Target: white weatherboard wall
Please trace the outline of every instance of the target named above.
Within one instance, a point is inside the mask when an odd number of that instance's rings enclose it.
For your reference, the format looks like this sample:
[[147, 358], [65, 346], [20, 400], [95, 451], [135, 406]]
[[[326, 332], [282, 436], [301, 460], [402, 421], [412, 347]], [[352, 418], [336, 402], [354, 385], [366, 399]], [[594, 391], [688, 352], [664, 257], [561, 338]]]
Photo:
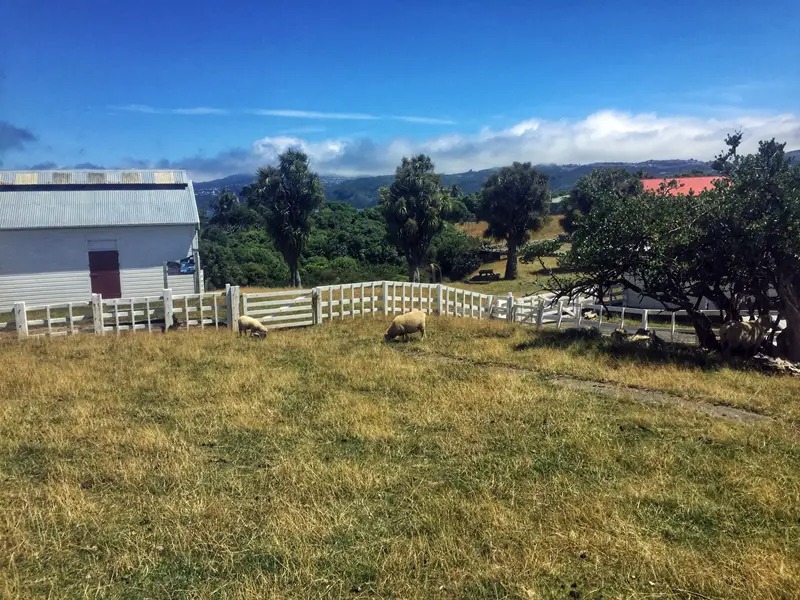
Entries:
[[[172, 226], [134, 226], [130, 227], [16, 230], [0, 231], [0, 310], [10, 309], [15, 302], [23, 301], [29, 306], [89, 300], [91, 296], [88, 255], [91, 242], [99, 242], [92, 247], [103, 250], [103, 245], [115, 242], [119, 254], [122, 297], [149, 296], [160, 295], [164, 287], [163, 262], [170, 260], [177, 260], [191, 254], [196, 229], [194, 225], [176, 225]], [[171, 277], [169, 282], [174, 294], [194, 293], [194, 276]]]

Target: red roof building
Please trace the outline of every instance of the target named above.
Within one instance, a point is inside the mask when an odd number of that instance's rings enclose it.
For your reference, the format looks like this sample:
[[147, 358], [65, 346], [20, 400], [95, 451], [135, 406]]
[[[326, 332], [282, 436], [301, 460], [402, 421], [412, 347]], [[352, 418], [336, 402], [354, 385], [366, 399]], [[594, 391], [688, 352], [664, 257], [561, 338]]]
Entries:
[[[703, 190], [713, 189], [713, 182], [721, 178], [717, 176], [711, 177], [696, 177], [674, 178], [678, 185], [677, 189], [673, 189], [668, 192], [672, 195], [687, 194], [692, 189], [695, 195], [700, 194]], [[668, 183], [672, 178], [664, 178], [660, 179], [652, 178], [650, 179], [641, 179], [645, 191], [657, 191], [662, 183]]]

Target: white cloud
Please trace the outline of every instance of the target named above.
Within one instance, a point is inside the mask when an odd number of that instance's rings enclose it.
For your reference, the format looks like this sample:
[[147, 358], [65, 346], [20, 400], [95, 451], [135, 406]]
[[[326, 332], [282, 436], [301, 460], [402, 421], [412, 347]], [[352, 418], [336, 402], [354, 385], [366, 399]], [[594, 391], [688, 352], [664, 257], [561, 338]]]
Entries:
[[755, 151], [759, 140], [775, 137], [779, 142], [786, 142], [789, 149], [800, 147], [800, 117], [793, 114], [767, 115], [748, 115], [740, 118], [704, 119], [687, 116], [660, 116], [650, 113], [636, 114], [614, 111], [599, 111], [577, 121], [530, 119], [504, 129], [485, 128], [474, 134], [454, 134], [418, 141], [402, 138], [379, 143], [368, 140], [334, 139], [310, 142], [301, 138], [267, 137], [253, 143], [253, 154], [267, 163], [289, 146], [301, 147], [309, 155], [317, 171], [328, 174], [367, 175], [392, 172], [402, 157], [421, 152], [431, 155], [439, 171], [450, 173], [501, 166], [517, 160], [543, 164], [549, 163], [564, 164], [619, 161], [630, 162], [672, 158], [710, 160], [723, 149], [725, 135], [739, 129], [744, 130], [743, 152]]
[[449, 134], [418, 140], [402, 137], [381, 141], [364, 138], [348, 137], [309, 141], [301, 133], [266, 137], [257, 140], [249, 147], [231, 149], [212, 157], [191, 157], [183, 160], [167, 162], [177, 168], [186, 168], [195, 180], [202, 181], [236, 173], [254, 172], [257, 167], [274, 163], [279, 153], [290, 147], [299, 147], [309, 155], [313, 169], [320, 173], [354, 176], [392, 173], [402, 157], [420, 153], [430, 154], [440, 172], [453, 173], [507, 165], [515, 161], [529, 161], [535, 164], [569, 164], [599, 162], [639, 162], [655, 159], [687, 159], [710, 160], [723, 149], [725, 136], [740, 128], [745, 133], [741, 151], [751, 152], [757, 149], [758, 141], [772, 138], [787, 143], [787, 150], [800, 149], [800, 116], [793, 114], [744, 114], [737, 117], [701, 118], [690, 116], [661, 116], [650, 113], [636, 114], [609, 110], [594, 113], [580, 120], [529, 119], [501, 129], [485, 127], [474, 133]]
[[202, 107], [176, 108], [172, 109], [158, 108], [147, 105], [137, 104], [127, 104], [129, 105], [112, 106], [108, 108], [114, 110], [147, 114], [166, 114], [189, 115], [223, 115], [228, 114], [228, 110], [216, 108]]
[[315, 119], [330, 119], [353, 120], [378, 120], [380, 117], [374, 115], [359, 113], [334, 113], [310, 111], [298, 110], [284, 110], [261, 109], [252, 111], [256, 115]]
[[411, 123], [432, 124], [448, 124], [450, 125], [455, 124], [455, 121], [444, 119], [424, 117], [414, 116], [396, 116], [391, 118], [398, 120]]

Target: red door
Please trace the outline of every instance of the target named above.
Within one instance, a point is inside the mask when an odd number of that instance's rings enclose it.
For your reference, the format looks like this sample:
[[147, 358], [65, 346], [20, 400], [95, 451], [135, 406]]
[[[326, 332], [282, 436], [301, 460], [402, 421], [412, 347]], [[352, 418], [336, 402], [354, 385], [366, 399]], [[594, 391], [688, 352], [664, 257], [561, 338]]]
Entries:
[[111, 251], [89, 251], [89, 262], [91, 286], [92, 293], [99, 294], [104, 298], [121, 298], [121, 289], [118, 251], [115, 250]]

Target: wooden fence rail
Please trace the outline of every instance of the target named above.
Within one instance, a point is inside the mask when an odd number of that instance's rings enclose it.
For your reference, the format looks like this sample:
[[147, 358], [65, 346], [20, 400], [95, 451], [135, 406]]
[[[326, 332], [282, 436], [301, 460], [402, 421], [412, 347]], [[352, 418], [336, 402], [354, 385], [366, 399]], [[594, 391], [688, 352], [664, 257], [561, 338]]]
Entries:
[[[516, 298], [511, 294], [495, 296], [439, 284], [386, 281], [371, 281], [294, 290], [242, 294], [238, 286], [226, 286], [225, 291], [173, 296], [171, 289], [164, 289], [160, 296], [108, 299], [95, 295], [88, 301], [27, 307], [24, 302], [17, 302], [10, 313], [0, 314], [0, 330], [16, 331], [18, 338], [65, 335], [165, 331], [179, 329], [224, 327], [237, 332], [239, 315], [248, 315], [262, 322], [269, 330], [317, 325], [330, 321], [378, 316], [385, 318], [417, 309], [434, 314], [480, 319], [497, 319], [525, 325], [556, 327], [592, 325], [602, 329], [633, 327], [669, 332], [672, 339], [678, 334], [694, 334], [694, 329], [681, 325], [676, 319], [686, 315], [685, 311], [665, 311], [601, 305], [596, 298], [584, 297], [556, 300], [554, 295], [548, 293]], [[595, 313], [590, 321], [585, 314], [589, 311]], [[703, 311], [714, 315], [719, 311]]]

